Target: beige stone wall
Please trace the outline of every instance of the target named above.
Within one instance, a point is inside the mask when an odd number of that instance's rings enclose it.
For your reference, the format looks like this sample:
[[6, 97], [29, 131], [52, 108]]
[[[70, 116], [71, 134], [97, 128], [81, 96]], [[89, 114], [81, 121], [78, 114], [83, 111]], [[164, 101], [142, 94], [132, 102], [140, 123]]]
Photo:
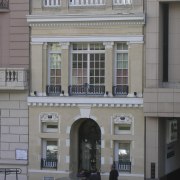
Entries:
[[[30, 121], [29, 128], [30, 132], [29, 153], [29, 165], [30, 179], [41, 177], [50, 171], [52, 176], [59, 177], [68, 176], [70, 172], [70, 165], [68, 161], [67, 163], [66, 157], [73, 158], [72, 154], [70, 152], [71, 140], [68, 130], [78, 120], [77, 117], [81, 117], [79, 107], [71, 107], [73, 106], [65, 107], [46, 107], [30, 106]], [[144, 133], [144, 121], [143, 117], [142, 108], [111, 108], [91, 107], [90, 113], [90, 117], [95, 117], [95, 119], [102, 131], [101, 137], [103, 144], [101, 150], [101, 156], [104, 160], [104, 164], [101, 165], [101, 172], [105, 180], [110, 169], [112, 159], [114, 155], [114, 151], [112, 145], [114, 140], [127, 140], [132, 141], [131, 157], [132, 159], [132, 173], [135, 177], [139, 174], [144, 174], [144, 136], [141, 135]], [[41, 138], [53, 138], [58, 139], [60, 143], [58, 155], [58, 167], [57, 171], [50, 170], [46, 169], [41, 170], [40, 165], [40, 161], [42, 152], [41, 145]], [[134, 126], [132, 135], [114, 135], [111, 128], [113, 124], [112, 123], [112, 117], [118, 114], [131, 114], [134, 118]], [[39, 118], [40, 113], [49, 113], [52, 112], [58, 113], [59, 117], [59, 131], [56, 133], [42, 133], [40, 125], [41, 125]], [[67, 145], [67, 141], [70, 141], [70, 146]], [[73, 150], [77, 149], [77, 143]], [[132, 179], [129, 175], [128, 180]], [[35, 170], [38, 172], [36, 176]]]
[[[27, 94], [25, 91], [24, 93], [20, 92], [13, 92], [9, 93], [5, 92], [1, 92], [0, 95], [0, 149], [0, 168], [19, 168], [22, 170], [22, 174], [18, 176], [20, 179], [25, 180], [27, 179], [27, 167], [28, 159], [26, 160], [17, 160], [16, 154], [16, 150], [24, 150], [28, 151], [28, 110], [27, 101], [26, 96], [27, 98]], [[14, 179], [16, 175], [12, 175], [6, 178], [10, 178]], [[4, 174], [0, 174], [0, 178], [4, 178]]]

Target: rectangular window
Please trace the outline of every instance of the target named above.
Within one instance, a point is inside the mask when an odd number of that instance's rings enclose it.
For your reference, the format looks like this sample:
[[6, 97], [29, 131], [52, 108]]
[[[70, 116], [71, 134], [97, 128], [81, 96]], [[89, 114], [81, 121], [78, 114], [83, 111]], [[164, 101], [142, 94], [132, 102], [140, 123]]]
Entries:
[[115, 134], [131, 134], [131, 128], [132, 124], [115, 124], [114, 127]]
[[125, 141], [121, 140], [123, 141], [114, 141], [114, 161], [116, 165], [116, 167], [119, 171], [128, 172], [128, 173], [131, 172], [131, 166], [130, 155], [131, 157], [130, 151], [131, 145], [130, 141]]
[[72, 44], [72, 56], [71, 60], [72, 64], [72, 68], [71, 85], [74, 87], [71, 89], [71, 93], [84, 94], [93, 94], [97, 93], [98, 94], [102, 94], [104, 89], [105, 77], [105, 48], [103, 44], [101, 43], [76, 43]]
[[128, 65], [128, 47], [127, 43], [117, 43], [116, 45], [116, 49], [115, 69], [115, 85], [113, 90], [113, 94], [116, 95], [127, 95], [128, 93], [128, 76], [129, 72]]
[[54, 139], [42, 139], [42, 155], [41, 164], [41, 168], [56, 168], [57, 170], [57, 163], [58, 147], [58, 141]]
[[58, 122], [53, 122], [49, 121], [45, 122], [47, 121], [43, 122], [42, 122], [41, 126], [42, 128], [42, 132], [47, 133], [45, 132], [49, 133], [53, 133], [58, 132]]
[[57, 43], [52, 43], [48, 45], [48, 57], [49, 55], [48, 64], [48, 84], [46, 88], [47, 95], [56, 95], [60, 94], [61, 90], [61, 49], [59, 44]]

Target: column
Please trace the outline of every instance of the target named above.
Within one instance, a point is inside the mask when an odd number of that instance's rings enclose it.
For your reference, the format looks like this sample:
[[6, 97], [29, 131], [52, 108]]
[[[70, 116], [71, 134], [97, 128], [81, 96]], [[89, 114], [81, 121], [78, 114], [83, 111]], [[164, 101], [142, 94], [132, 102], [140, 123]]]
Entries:
[[114, 64], [114, 57], [113, 48], [114, 42], [106, 42], [102, 43], [105, 45], [105, 91], [108, 92], [108, 96], [112, 96], [112, 92], [113, 80]]
[[141, 97], [142, 96], [143, 78], [143, 43], [130, 43], [128, 44], [129, 50], [128, 48], [129, 62], [129, 96], [133, 96], [135, 91], [137, 94], [137, 95]]
[[112, 10], [113, 6], [113, 0], [107, 0], [105, 1], [106, 5], [106, 9], [111, 10]]
[[33, 93], [35, 90], [37, 95], [42, 95], [42, 60], [43, 56], [42, 58], [43, 50], [43, 43], [32, 43], [31, 45], [32, 49], [31, 51], [32, 55], [30, 56], [32, 56], [31, 67], [31, 92]]
[[43, 77], [42, 82], [42, 92], [45, 97], [46, 93], [46, 88], [48, 76], [48, 63], [47, 48], [47, 43], [44, 43], [43, 46], [43, 53], [42, 57], [43, 55], [42, 64], [43, 62], [42, 67], [42, 79]]
[[65, 42], [63, 43], [64, 42], [60, 43], [61, 45], [62, 53], [62, 57], [61, 72], [61, 89], [64, 91], [64, 95], [68, 96], [68, 92], [69, 80], [69, 71], [70, 73], [69, 64], [69, 42]]

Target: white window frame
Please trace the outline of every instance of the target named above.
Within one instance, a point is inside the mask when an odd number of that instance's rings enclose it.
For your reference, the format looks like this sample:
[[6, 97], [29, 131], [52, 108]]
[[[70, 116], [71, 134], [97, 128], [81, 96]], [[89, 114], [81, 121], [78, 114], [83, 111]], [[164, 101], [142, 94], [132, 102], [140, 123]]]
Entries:
[[119, 144], [122, 143], [129, 144], [129, 149], [130, 147], [129, 151], [130, 149], [129, 156], [129, 161], [131, 161], [132, 157], [131, 158], [132, 154], [132, 142], [129, 140], [115, 140], [114, 143], [114, 161], [117, 161], [118, 163], [119, 159]]
[[59, 154], [58, 150], [59, 144], [58, 139], [48, 139], [44, 138], [41, 140], [42, 142], [41, 141], [42, 145], [41, 146], [42, 150], [42, 154], [41, 155], [43, 159], [47, 159], [47, 142], [54, 141], [58, 142], [57, 143], [57, 160], [58, 158], [58, 152]]
[[[51, 82], [50, 77], [51, 79], [51, 73], [50, 75], [51, 69], [51, 58], [50, 60], [51, 54], [59, 54], [61, 58], [60, 61], [60, 72], [61, 70], [60, 82], [62, 79], [62, 67], [61, 69], [62, 63], [62, 53], [61, 49], [57, 50], [51, 50], [49, 46], [48, 47], [48, 84], [51, 85], [52, 85]], [[48, 45], [53, 44], [59, 44], [57, 43], [51, 43]], [[55, 85], [59, 85], [59, 84], [55, 84]], [[61, 82], [60, 84], [61, 85]]]
[[[127, 79], [128, 83], [127, 84], [123, 84], [121, 85], [125, 85], [129, 86], [129, 46], [128, 46], [127, 42], [117, 42], [115, 45], [115, 61], [114, 65], [115, 63], [115, 69], [114, 67], [115, 71], [114, 75], [115, 73], [114, 82], [115, 82], [114, 85], [117, 85], [115, 86], [120, 85], [122, 84], [117, 84], [117, 68], [118, 70], [117, 65], [117, 55], [123, 53], [121, 54], [126, 53], [127, 53], [128, 57], [128, 61], [127, 59], [128, 63], [128, 69], [127, 67], [128, 71], [128, 72], [127, 76], [128, 80]], [[128, 48], [127, 50], [117, 50], [117, 45], [119, 44], [127, 44]]]
[[[73, 72], [73, 67], [72, 63], [73, 59], [73, 54], [79, 53], [82, 54], [87, 54], [87, 82], [85, 83], [90, 84], [90, 54], [104, 54], [104, 58], [105, 56], [105, 46], [103, 45], [104, 46], [104, 50], [90, 50], [90, 44], [94, 44], [92, 43], [97, 44], [95, 43], [100, 44], [104, 44], [101, 42], [91, 42], [87, 43], [89, 42], [85, 43], [83, 42], [81, 43], [72, 43], [71, 46], [70, 51], [71, 51], [70, 55], [71, 53], [71, 63], [69, 64], [71, 64], [70, 68], [71, 66], [70, 80], [70, 84], [73, 85], [74, 85], [73, 82], [72, 77], [73, 79], [73, 74], [72, 70]], [[73, 50], [73, 44], [87, 44], [87, 50]], [[104, 83], [102, 84], [100, 83], [96, 85], [105, 85], [105, 69], [106, 63], [104, 66]], [[104, 64], [105, 62], [107, 60], [104, 60]], [[97, 84], [93, 84], [91, 85], [95, 85]]]

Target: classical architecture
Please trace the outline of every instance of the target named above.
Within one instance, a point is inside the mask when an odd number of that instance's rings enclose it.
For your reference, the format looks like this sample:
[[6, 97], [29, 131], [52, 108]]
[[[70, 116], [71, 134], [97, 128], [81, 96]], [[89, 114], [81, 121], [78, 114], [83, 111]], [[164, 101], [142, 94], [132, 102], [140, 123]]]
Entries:
[[[166, 179], [166, 175], [180, 168], [180, 132], [180, 70], [180, 63], [179, 59], [180, 55], [180, 1], [176, 0], [145, 0], [145, 9], [147, 16], [146, 18], [147, 22], [145, 28], [146, 41], [145, 46], [145, 78], [144, 101], [144, 110], [146, 134], [145, 133], [146, 141], [145, 165], [146, 169], [145, 174], [146, 179]], [[175, 180], [176, 177], [169, 178]], [[176, 179], [180, 179], [178, 175]]]
[[27, 16], [27, 21], [31, 30], [30, 40], [31, 48], [30, 59], [31, 63], [30, 74], [30, 94], [27, 100], [29, 109], [29, 180], [41, 179], [46, 180], [53, 180], [64, 177], [70, 177], [74, 178], [83, 171], [89, 172], [95, 170], [100, 171], [103, 180], [107, 180], [111, 166], [114, 163], [119, 171], [120, 178], [130, 180], [144, 180], [144, 126], [143, 103], [142, 93], [143, 91], [143, 51], [144, 41], [143, 30], [145, 22], [145, 17], [143, 7], [143, 0], [31, 0], [31, 14]]
[[[28, 80], [29, 58], [29, 28], [27, 22], [26, 15], [29, 14], [29, 0], [0, 0], [0, 179], [16, 179], [16, 172], [19, 179], [23, 180], [27, 180], [28, 138], [28, 108], [27, 104], [28, 88]], [[5, 176], [5, 170], [7, 173]]]

